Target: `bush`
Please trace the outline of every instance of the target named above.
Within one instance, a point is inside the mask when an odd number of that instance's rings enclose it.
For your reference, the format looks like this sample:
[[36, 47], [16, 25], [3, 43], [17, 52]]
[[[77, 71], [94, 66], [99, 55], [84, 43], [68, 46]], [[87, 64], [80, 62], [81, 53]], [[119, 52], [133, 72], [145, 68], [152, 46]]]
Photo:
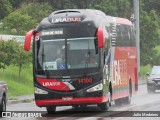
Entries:
[[145, 78], [146, 78], [146, 74], [151, 71], [152, 66], [149, 64], [145, 66], [141, 66], [140, 71], [142, 77]]

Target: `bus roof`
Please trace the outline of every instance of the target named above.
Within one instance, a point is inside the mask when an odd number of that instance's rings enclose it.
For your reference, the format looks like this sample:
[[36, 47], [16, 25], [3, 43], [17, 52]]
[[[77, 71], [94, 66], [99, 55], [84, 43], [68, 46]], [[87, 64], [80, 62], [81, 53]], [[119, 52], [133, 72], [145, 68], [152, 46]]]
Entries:
[[121, 24], [132, 25], [132, 22], [127, 19], [123, 18], [115, 17], [116, 21], [117, 24]]
[[128, 21], [130, 20], [124, 18], [114, 17], [107, 15], [103, 12], [99, 10], [91, 9], [64, 9], [66, 10], [61, 10], [55, 11], [49, 15], [49, 16], [43, 19], [37, 28], [38, 29], [42, 27], [43, 25], [43, 28], [48, 27], [50, 27], [54, 25], [58, 25], [67, 23], [71, 23], [80, 22], [80, 23], [87, 22], [92, 22], [95, 27], [104, 26], [109, 23], [114, 23], [121, 24], [132, 25], [131, 21]]

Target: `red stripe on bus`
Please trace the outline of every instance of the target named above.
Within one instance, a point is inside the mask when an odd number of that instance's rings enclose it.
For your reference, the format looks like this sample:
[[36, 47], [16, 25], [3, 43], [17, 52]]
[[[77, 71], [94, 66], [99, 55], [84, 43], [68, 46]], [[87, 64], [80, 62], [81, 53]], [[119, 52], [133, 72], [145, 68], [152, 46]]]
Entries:
[[43, 108], [43, 106], [56, 105], [54, 106], [61, 105], [65, 105], [80, 104], [100, 104], [100, 103], [108, 101], [108, 97], [107, 96], [104, 96], [100, 97], [93, 97], [79, 98], [73, 98], [68, 100], [60, 99], [55, 99], [41, 100], [35, 100], [36, 105], [38, 106], [42, 106]]
[[116, 99], [128, 96], [129, 95], [129, 91], [127, 90], [119, 93], [117, 93], [113, 94], [112, 97], [113, 100]]

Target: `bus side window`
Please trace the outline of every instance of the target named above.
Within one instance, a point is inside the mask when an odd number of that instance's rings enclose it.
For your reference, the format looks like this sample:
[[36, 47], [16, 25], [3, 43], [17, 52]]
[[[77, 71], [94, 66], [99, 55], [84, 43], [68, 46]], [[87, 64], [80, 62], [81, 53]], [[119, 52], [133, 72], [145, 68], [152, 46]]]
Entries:
[[135, 38], [136, 40], [135, 36], [135, 32], [133, 26], [130, 27], [131, 31], [131, 44], [132, 46], [136, 46], [136, 43], [135, 40], [136, 42]]
[[129, 32], [128, 27], [127, 25], [121, 25], [122, 32], [123, 36], [124, 46], [126, 46], [130, 45], [130, 36]]
[[121, 25], [117, 25], [116, 27], [116, 31], [117, 35], [116, 39], [118, 43], [120, 42], [121, 43], [123, 39], [122, 33], [121, 30]]
[[126, 26], [126, 28], [128, 32], [128, 39], [130, 42], [131, 38], [131, 31], [130, 26]]

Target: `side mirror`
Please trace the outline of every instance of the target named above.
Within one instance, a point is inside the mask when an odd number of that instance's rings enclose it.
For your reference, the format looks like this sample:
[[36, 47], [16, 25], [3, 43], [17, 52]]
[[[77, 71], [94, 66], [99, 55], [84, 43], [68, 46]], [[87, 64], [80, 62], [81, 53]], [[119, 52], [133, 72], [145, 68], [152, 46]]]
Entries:
[[98, 40], [98, 48], [103, 48], [104, 46], [104, 35], [103, 30], [100, 26], [97, 31], [97, 35], [96, 33]]
[[32, 37], [34, 34], [34, 30], [31, 30], [27, 32], [25, 37], [24, 46], [24, 50], [29, 51], [30, 50], [30, 46]]

